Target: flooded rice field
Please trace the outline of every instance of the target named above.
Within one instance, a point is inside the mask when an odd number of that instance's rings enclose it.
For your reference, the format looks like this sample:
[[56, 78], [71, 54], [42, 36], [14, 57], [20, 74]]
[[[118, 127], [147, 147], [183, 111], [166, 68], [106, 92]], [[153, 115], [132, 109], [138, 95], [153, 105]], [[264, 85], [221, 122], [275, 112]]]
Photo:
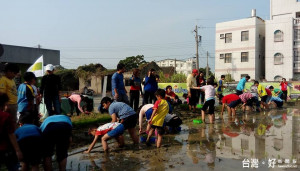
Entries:
[[104, 153], [99, 142], [89, 155], [82, 153], [88, 146], [92, 139], [79, 143], [81, 147], [71, 150], [68, 159], [67, 169], [70, 170], [128, 170], [132, 171], [155, 170], [187, 170], [191, 171], [196, 170], [241, 170], [246, 169], [269, 170], [299, 170], [300, 164], [300, 106], [291, 108], [275, 109], [259, 113], [254, 113], [238, 114], [237, 117], [228, 117], [226, 113], [223, 117], [216, 116], [215, 124], [194, 124], [193, 119], [201, 117], [196, 114], [189, 114], [181, 113], [184, 123], [181, 127], [181, 132], [176, 134], [168, 134], [163, 137], [163, 145], [159, 150], [153, 145], [149, 147], [142, 143], [137, 146], [133, 146], [130, 137], [125, 133], [126, 146], [121, 149], [116, 147], [116, 144], [111, 140], [109, 153]]

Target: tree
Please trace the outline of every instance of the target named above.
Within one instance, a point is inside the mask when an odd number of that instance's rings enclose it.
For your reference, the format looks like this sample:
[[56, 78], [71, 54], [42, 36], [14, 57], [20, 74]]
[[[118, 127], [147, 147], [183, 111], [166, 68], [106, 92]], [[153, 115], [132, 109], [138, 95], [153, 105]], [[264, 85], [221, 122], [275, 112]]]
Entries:
[[[205, 78], [206, 76], [206, 67], [204, 68], [199, 68], [199, 72], [203, 72]], [[208, 68], [209, 74], [208, 72], [209, 77], [212, 76], [214, 76], [214, 73], [211, 72], [211, 68], [210, 67]], [[207, 78], [206, 77], [206, 79], [207, 79]]]
[[129, 70], [136, 68], [138, 68], [139, 65], [144, 64], [147, 62], [144, 59], [144, 55], [138, 55], [136, 56], [127, 57], [123, 60], [121, 60], [118, 62], [124, 64], [126, 69]]
[[98, 72], [104, 71], [107, 69], [100, 64], [99, 63], [95, 64], [92, 64], [92, 63], [88, 65], [79, 66], [76, 71], [76, 76], [79, 77], [80, 77], [86, 80], [89, 79], [92, 74], [96, 74]]

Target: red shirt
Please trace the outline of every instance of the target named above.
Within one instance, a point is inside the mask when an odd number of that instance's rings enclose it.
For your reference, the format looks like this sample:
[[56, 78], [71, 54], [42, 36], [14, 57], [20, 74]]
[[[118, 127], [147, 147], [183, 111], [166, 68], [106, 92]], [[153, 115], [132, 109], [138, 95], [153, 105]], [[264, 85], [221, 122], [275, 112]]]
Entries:
[[15, 130], [15, 124], [13, 122], [11, 115], [9, 113], [0, 111], [0, 152], [8, 150], [11, 146], [11, 144], [8, 136], [9, 134], [13, 134]]
[[170, 101], [171, 100], [169, 96], [168, 98], [167, 95], [173, 97], [177, 96], [176, 95], [172, 90], [169, 94], [167, 90], [166, 93], [165, 100]]
[[230, 104], [232, 101], [235, 101], [240, 99], [238, 95], [234, 94], [229, 94], [225, 96], [224, 96], [222, 100], [222, 103]]
[[272, 96], [272, 92], [268, 89], [266, 87], [265, 91], [266, 90], [268, 96]]
[[280, 84], [282, 92], [283, 91], [287, 91], [287, 89], [288, 83], [286, 82], [281, 82]]

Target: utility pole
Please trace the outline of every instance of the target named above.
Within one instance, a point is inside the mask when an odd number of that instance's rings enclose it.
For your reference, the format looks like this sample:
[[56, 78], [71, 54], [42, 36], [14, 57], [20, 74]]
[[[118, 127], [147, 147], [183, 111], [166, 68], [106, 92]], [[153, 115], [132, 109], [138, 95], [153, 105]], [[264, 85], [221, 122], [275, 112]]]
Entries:
[[201, 42], [201, 36], [198, 35], [198, 28], [197, 24], [194, 31], [195, 33], [196, 47], [196, 69], [199, 70], [199, 54], [198, 50], [199, 46], [199, 42]]
[[208, 59], [208, 50], [207, 52], [207, 59], [206, 72], [206, 79], [208, 79], [209, 73]]
[[175, 69], [174, 73], [176, 74], [176, 59], [175, 57], [174, 64], [174, 69]]

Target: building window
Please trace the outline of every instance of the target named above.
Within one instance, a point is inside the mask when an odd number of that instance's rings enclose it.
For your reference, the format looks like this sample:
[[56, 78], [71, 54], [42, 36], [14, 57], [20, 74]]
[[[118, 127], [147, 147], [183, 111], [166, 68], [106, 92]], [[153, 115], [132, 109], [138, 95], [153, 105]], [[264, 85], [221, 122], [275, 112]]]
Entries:
[[224, 59], [224, 54], [220, 54], [220, 59]]
[[227, 53], [226, 55], [225, 53], [225, 63], [231, 63], [232, 54], [231, 53]]
[[[296, 18], [300, 18], [300, 12], [296, 12]], [[298, 0], [298, 2], [299, 2], [299, 1]]]
[[232, 43], [232, 33], [228, 33], [226, 34], [225, 35], [225, 43]]
[[300, 40], [300, 29], [295, 29], [294, 36], [295, 40]]
[[274, 64], [277, 65], [283, 64], [283, 55], [280, 53], [276, 53], [274, 56]]
[[300, 61], [300, 51], [296, 50], [294, 52], [294, 61]]
[[242, 31], [241, 34], [241, 41], [248, 41], [249, 39], [249, 31]]
[[281, 30], [276, 30], [274, 33], [274, 42], [283, 42], [283, 38], [284, 34], [283, 33]]
[[241, 62], [248, 62], [249, 58], [248, 55], [250, 54], [247, 52], [242, 52], [241, 55]]

